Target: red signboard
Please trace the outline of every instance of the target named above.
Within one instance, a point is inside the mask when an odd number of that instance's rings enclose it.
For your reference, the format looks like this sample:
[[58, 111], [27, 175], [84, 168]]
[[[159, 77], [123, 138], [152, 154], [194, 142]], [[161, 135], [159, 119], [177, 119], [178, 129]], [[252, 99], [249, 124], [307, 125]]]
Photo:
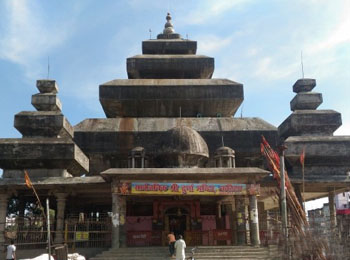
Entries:
[[336, 211], [337, 215], [350, 215], [350, 209], [340, 209], [342, 210], [338, 210]]

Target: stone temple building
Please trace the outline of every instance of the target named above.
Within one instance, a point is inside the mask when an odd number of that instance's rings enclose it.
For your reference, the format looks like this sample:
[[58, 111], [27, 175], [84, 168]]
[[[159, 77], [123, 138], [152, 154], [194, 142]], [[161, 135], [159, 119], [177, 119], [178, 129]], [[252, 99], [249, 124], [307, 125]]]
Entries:
[[[24, 174], [26, 169], [43, 204], [48, 197], [54, 213], [52, 229], [54, 243], [65, 243], [76, 249], [145, 246], [156, 246], [167, 245], [166, 236], [170, 231], [184, 235], [188, 245], [258, 245], [263, 242], [267, 232], [269, 211], [279, 206], [270, 191], [276, 184], [267, 168], [260, 151], [261, 135], [265, 137], [273, 147], [283, 143], [288, 147], [286, 151], [286, 164], [289, 175], [299, 194], [308, 200], [330, 195], [331, 200], [335, 193], [344, 191], [349, 186], [350, 152], [350, 137], [332, 135], [341, 124], [341, 114], [332, 110], [316, 110], [322, 102], [322, 94], [312, 91], [316, 84], [315, 79], [300, 79], [292, 86], [296, 96], [291, 102], [292, 113], [278, 128], [259, 118], [234, 117], [244, 98], [243, 84], [227, 79], [212, 78], [214, 70], [214, 58], [197, 54], [197, 42], [185, 39], [175, 32], [169, 14], [163, 32], [154, 39], [142, 41], [142, 54], [128, 58], [126, 63], [128, 79], [115, 79], [99, 85], [99, 99], [107, 118], [88, 118], [73, 127], [61, 111], [62, 106], [58, 96], [58, 87], [55, 80], [37, 80], [38, 93], [32, 96], [32, 104], [37, 111], [24, 111], [15, 115], [14, 126], [24, 137], [16, 139], [0, 139], [0, 167], [4, 170], [0, 183], [0, 245], [8, 244], [12, 233], [19, 247], [23, 243], [23, 249], [44, 248], [46, 240], [44, 226], [30, 222], [28, 216], [21, 223], [14, 225], [11, 233], [11, 225], [5, 225], [8, 205], [17, 198], [17, 214], [21, 217], [28, 214], [28, 207], [36, 201], [32, 191], [25, 185]], [[305, 175], [305, 191], [302, 195], [302, 176], [299, 158], [302, 148], [306, 148]], [[334, 205], [330, 202], [330, 215], [335, 214]]]

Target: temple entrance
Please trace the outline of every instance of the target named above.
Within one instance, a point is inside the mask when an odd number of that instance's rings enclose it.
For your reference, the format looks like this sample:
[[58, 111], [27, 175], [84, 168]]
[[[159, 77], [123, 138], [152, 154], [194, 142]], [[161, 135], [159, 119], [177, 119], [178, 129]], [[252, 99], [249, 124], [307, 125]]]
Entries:
[[126, 217], [125, 224], [126, 246], [164, 246], [168, 245], [167, 238], [168, 233], [173, 231], [176, 236], [180, 235], [184, 236], [187, 246], [215, 246], [222, 245], [249, 244], [251, 231], [249, 223], [249, 209], [246, 204], [246, 196], [236, 197], [232, 200], [218, 200], [217, 197], [212, 196], [196, 198], [196, 197], [189, 198], [175, 197], [171, 199], [168, 197], [149, 197], [139, 198], [128, 196], [126, 203]]
[[172, 207], [165, 211], [165, 218], [166, 218], [165, 222], [166, 226], [165, 229], [170, 232], [174, 232], [175, 236], [182, 235], [184, 235], [186, 230], [190, 229], [187, 225], [187, 219], [189, 219], [189, 213], [186, 209], [179, 207]]

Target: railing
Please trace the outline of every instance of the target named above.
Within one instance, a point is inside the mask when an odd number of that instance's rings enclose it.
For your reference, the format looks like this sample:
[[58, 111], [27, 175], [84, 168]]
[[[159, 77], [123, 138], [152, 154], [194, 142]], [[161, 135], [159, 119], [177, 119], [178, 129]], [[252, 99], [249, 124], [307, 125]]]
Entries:
[[209, 231], [185, 231], [185, 237], [186, 243], [189, 247], [190, 246], [209, 245]]
[[87, 219], [83, 221], [79, 221], [79, 219], [75, 218], [70, 218], [66, 219], [65, 223], [64, 240], [69, 248], [106, 248], [111, 246], [111, 230], [112, 226], [110, 218], [106, 217], [106, 218], [96, 220], [96, 219], [91, 220]]
[[[47, 247], [47, 227], [45, 219], [41, 217], [29, 218], [18, 217], [14, 218], [7, 219], [5, 226], [5, 244], [10, 244], [10, 240], [14, 240], [16, 245], [18, 249], [38, 249]], [[53, 230], [55, 223], [51, 223], [50, 227], [52, 231]], [[53, 237], [54, 233], [53, 231], [50, 236]]]
[[[109, 217], [97, 219], [86, 219], [82, 221], [77, 218], [66, 218], [63, 234], [64, 240], [63, 242], [67, 244], [69, 248], [107, 248], [111, 246], [111, 221]], [[42, 218], [21, 218], [17, 217], [7, 221], [5, 228], [5, 244], [9, 244], [11, 240], [14, 240], [18, 249], [32, 249], [47, 248], [47, 229], [45, 220]], [[55, 223], [50, 224], [51, 234], [51, 241], [55, 242]]]
[[[223, 230], [217, 230], [203, 231], [199, 230], [193, 231], [184, 231], [184, 238], [188, 246], [196, 246], [205, 245], [209, 246], [211, 245], [226, 244], [232, 244], [232, 231], [227, 229]], [[140, 246], [156, 246], [167, 245], [166, 236], [167, 238], [167, 232], [163, 231], [128, 231], [127, 234], [127, 246], [131, 247]], [[220, 241], [225, 243], [219, 243]]]

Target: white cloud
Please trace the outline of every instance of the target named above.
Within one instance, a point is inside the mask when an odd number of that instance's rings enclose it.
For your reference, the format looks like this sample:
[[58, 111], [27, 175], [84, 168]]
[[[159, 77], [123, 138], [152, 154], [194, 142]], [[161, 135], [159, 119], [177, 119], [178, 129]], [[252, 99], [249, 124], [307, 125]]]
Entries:
[[338, 17], [340, 17], [338, 22], [334, 28], [333, 28], [329, 34], [325, 34], [322, 38], [318, 39], [307, 46], [307, 52], [311, 54], [329, 50], [337, 47], [341, 44], [350, 43], [350, 15], [349, 17], [350, 9], [350, 2], [345, 2], [342, 9], [342, 14]]
[[[328, 11], [332, 3], [324, 1], [314, 1], [314, 8], [323, 13], [320, 16], [321, 21], [317, 23], [311, 22], [305, 22], [301, 27], [296, 25], [289, 28], [286, 37], [288, 44], [282, 44], [275, 48], [275, 52], [266, 53], [270, 47], [263, 44], [259, 47], [267, 56], [260, 57], [254, 48], [247, 51], [249, 58], [256, 58], [254, 72], [255, 77], [273, 80], [290, 77], [293, 75], [301, 75], [300, 52], [303, 49], [305, 77], [312, 77], [320, 80], [333, 78], [348, 72], [349, 67], [349, 63], [344, 57], [344, 52], [341, 48], [350, 42], [350, 15], [350, 1], [339, 5]], [[267, 38], [275, 37], [272, 35], [266, 35]], [[339, 15], [333, 15], [339, 11]], [[317, 14], [316, 10], [312, 15]], [[316, 19], [314, 15], [312, 19]]]
[[330, 35], [326, 35], [322, 40], [312, 44], [312, 45], [308, 46], [307, 51], [310, 53], [317, 53], [322, 51], [331, 49], [335, 48], [339, 45], [345, 43], [350, 43], [350, 16], [343, 17], [341, 21]]
[[210, 7], [210, 12], [214, 14], [212, 15], [219, 15], [224, 12], [225, 12], [230, 9], [252, 1], [248, 0], [222, 0], [220, 1], [215, 1], [214, 4], [210, 1], [212, 4]]
[[257, 63], [255, 67], [255, 71], [254, 75], [257, 77], [267, 80], [275, 80], [289, 77], [291, 75], [296, 72], [300, 64], [296, 63], [284, 64], [283, 63], [280, 59], [269, 57], [265, 57], [260, 59]]
[[4, 20], [4, 33], [0, 39], [0, 59], [6, 60], [20, 65], [24, 66], [27, 77], [32, 78], [38, 77], [39, 67], [45, 67], [36, 64], [40, 58], [49, 56], [50, 50], [64, 42], [68, 34], [67, 28], [63, 22], [50, 28], [45, 22], [43, 18], [42, 9], [33, 1], [8, 0], [2, 3], [7, 15], [1, 19]]
[[223, 14], [224, 13], [229, 11], [234, 8], [239, 8], [253, 1], [251, 0], [214, 0], [216, 1], [210, 0], [202, 1], [198, 1], [198, 7], [192, 11], [183, 18], [179, 19], [180, 20], [185, 21], [186, 24], [203, 24], [210, 20]]
[[254, 47], [253, 47], [247, 50], [247, 56], [250, 57], [256, 56], [258, 53], [258, 49]]
[[214, 52], [219, 51], [223, 48], [231, 44], [233, 40], [233, 36], [225, 37], [220, 37], [216, 35], [201, 35], [200, 37], [196, 39], [198, 43], [198, 50], [202, 53], [210, 53]]

